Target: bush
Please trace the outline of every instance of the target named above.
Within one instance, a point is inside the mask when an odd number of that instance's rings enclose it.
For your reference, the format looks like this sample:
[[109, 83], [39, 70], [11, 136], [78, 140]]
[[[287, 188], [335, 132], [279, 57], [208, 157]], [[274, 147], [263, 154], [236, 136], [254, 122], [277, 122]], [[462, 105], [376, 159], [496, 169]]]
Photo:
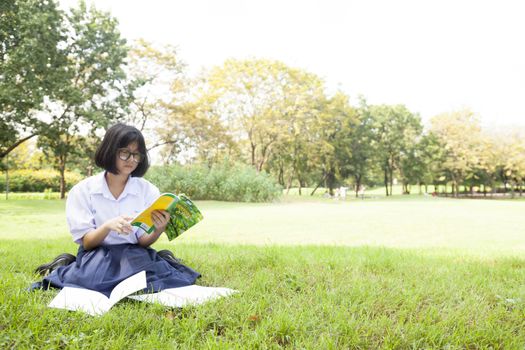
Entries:
[[227, 161], [210, 167], [202, 164], [187, 165], [153, 166], [145, 177], [160, 188], [161, 192], [184, 193], [193, 199], [250, 202], [264, 202], [271, 201], [279, 197], [282, 192], [281, 188], [269, 175], [264, 172], [257, 173], [252, 167], [242, 164]]
[[[60, 175], [58, 171], [49, 169], [45, 170], [19, 170], [9, 171], [9, 192], [43, 192], [47, 190], [47, 192], [56, 192], [60, 191]], [[83, 178], [80, 174], [66, 171], [66, 190], [68, 190]], [[0, 174], [2, 178], [0, 185], [1, 191], [5, 191], [5, 172], [1, 173]]]

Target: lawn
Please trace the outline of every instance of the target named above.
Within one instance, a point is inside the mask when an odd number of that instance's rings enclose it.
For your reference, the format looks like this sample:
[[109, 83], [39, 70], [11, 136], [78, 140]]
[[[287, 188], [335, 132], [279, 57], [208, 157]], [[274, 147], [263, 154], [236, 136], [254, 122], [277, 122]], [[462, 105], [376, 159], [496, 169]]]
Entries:
[[68, 236], [62, 202], [53, 200], [0, 200], [0, 348], [243, 348], [400, 348], [446, 348], [450, 349], [505, 348], [524, 348], [525, 341], [525, 229], [522, 223], [525, 201], [458, 200], [418, 196], [339, 201], [327, 199], [302, 201], [295, 196], [273, 204], [249, 204], [214, 202], [197, 202], [206, 219], [172, 243], [164, 238], [154, 246], [158, 249], [170, 248], [188, 264], [203, 274], [199, 284], [235, 288], [242, 292], [234, 296], [196, 307], [173, 309], [131, 301], [121, 302], [102, 317], [93, 318], [80, 313], [46, 308], [56, 291], [28, 293], [23, 289], [38, 278], [31, 272], [34, 267], [65, 251], [74, 253], [76, 248]]

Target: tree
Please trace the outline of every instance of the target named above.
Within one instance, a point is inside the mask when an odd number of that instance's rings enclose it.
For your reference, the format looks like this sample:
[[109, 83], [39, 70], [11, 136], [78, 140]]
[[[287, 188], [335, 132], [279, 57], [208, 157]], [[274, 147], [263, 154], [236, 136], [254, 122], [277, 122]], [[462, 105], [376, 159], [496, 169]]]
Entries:
[[222, 123], [218, 115], [212, 112], [209, 104], [205, 98], [194, 102], [187, 102], [181, 105], [173, 104], [167, 104], [166, 113], [160, 127], [157, 128], [156, 132], [160, 139], [158, 145], [163, 145], [163, 158], [168, 162], [181, 158], [188, 162], [194, 160], [206, 162], [210, 166], [224, 157], [235, 157], [238, 153], [237, 146], [231, 134], [224, 123]]
[[481, 128], [478, 120], [472, 112], [468, 110], [461, 110], [453, 112], [441, 114], [431, 119], [431, 133], [435, 135], [439, 142], [443, 146], [444, 156], [442, 168], [447, 177], [452, 183], [454, 195], [458, 197], [459, 185], [463, 184], [467, 177], [473, 174], [480, 161], [481, 135]]
[[44, 131], [40, 132], [39, 145], [50, 158], [54, 166], [61, 173], [61, 199], [65, 194], [65, 171], [69, 156], [80, 149], [76, 135], [82, 130], [91, 130], [107, 126], [125, 113], [125, 109], [129, 102], [129, 89], [124, 83], [126, 77], [122, 67], [127, 53], [127, 48], [117, 29], [117, 21], [105, 13], [98, 11], [93, 7], [88, 10], [83, 0], [77, 9], [72, 9], [63, 25], [65, 29], [66, 39], [59, 44], [68, 60], [60, 73], [61, 87], [44, 107], [50, 118]]
[[2, 159], [20, 144], [38, 134], [45, 125], [38, 118], [36, 112], [40, 108], [45, 96], [52, 96], [60, 83], [56, 76], [65, 62], [66, 58], [58, 47], [63, 40], [62, 21], [63, 13], [58, 10], [56, 2], [51, 0], [3, 0], [0, 5], [0, 159]]
[[97, 167], [95, 163], [95, 153], [102, 140], [101, 136], [98, 129], [91, 129], [87, 135], [75, 134], [71, 143], [74, 145], [74, 150], [68, 156], [68, 168], [73, 171], [87, 177], [92, 176]]
[[[420, 186], [425, 185], [425, 192], [428, 193], [428, 184], [434, 184], [434, 190], [437, 191], [438, 186], [444, 177], [442, 166], [444, 159], [444, 154], [443, 147], [435, 135], [431, 133], [425, 133], [419, 140], [415, 148], [414, 160], [415, 164], [409, 161], [402, 165], [406, 167], [415, 167], [414, 171], [407, 169], [402, 172], [405, 174], [411, 174], [411, 178], [408, 183], [416, 183]], [[419, 191], [421, 194], [421, 186]]]
[[421, 183], [426, 171], [424, 160], [421, 156], [421, 146], [419, 140], [411, 144], [407, 145], [406, 149], [403, 151], [403, 155], [400, 159], [399, 164], [399, 173], [402, 186], [402, 194], [411, 194], [411, 184], [417, 184], [421, 194]]
[[287, 118], [298, 110], [303, 103], [301, 94], [316, 94], [309, 90], [316, 89], [318, 78], [308, 73], [288, 67], [281, 62], [265, 60], [228, 60], [222, 66], [213, 68], [206, 76], [206, 85], [204, 91], [211, 106], [210, 110], [226, 125], [231, 134], [233, 139], [238, 144], [250, 164], [260, 172], [272, 156], [273, 148], [279, 143], [284, 132], [290, 124]]
[[523, 191], [523, 185], [525, 178], [525, 143], [523, 140], [523, 136], [518, 133], [512, 133], [509, 135], [492, 135], [491, 145], [493, 145], [492, 152], [487, 154], [491, 157], [487, 160], [488, 165], [487, 170], [493, 177], [490, 178], [491, 182], [491, 187], [493, 187], [494, 178], [499, 178], [503, 183], [506, 191], [510, 186], [512, 197], [515, 193], [516, 187], [518, 187], [521, 195]]
[[380, 165], [382, 169], [384, 178], [384, 183], [387, 196], [392, 195], [392, 191], [394, 171], [400, 169], [402, 159], [407, 156], [408, 151], [415, 144], [417, 137], [422, 133], [422, 127], [420, 118], [408, 110], [405, 106], [401, 105], [389, 106], [391, 105], [375, 105], [370, 107], [370, 114], [373, 119], [373, 125], [374, 141], [377, 142], [377, 149]]
[[126, 72], [131, 84], [135, 86], [133, 93], [133, 99], [130, 106], [130, 112], [126, 119], [130, 123], [136, 126], [139, 130], [144, 131], [151, 122], [159, 121], [166, 111], [165, 104], [172, 104], [181, 94], [185, 94], [187, 87], [185, 72], [186, 65], [180, 60], [176, 48], [170, 45], [163, 46], [158, 48], [152, 44], [144, 40], [140, 39], [132, 44], [129, 52]]
[[198, 159], [211, 163], [223, 156], [223, 151], [232, 147], [231, 137], [217, 116], [210, 112], [210, 105], [206, 96], [198, 91], [202, 86], [199, 79], [191, 80], [186, 76], [186, 65], [180, 60], [176, 49], [171, 46], [156, 47], [142, 39], [132, 45], [129, 58], [128, 75], [137, 88], [134, 92], [134, 99], [130, 107], [131, 112], [127, 120], [157, 140], [148, 150], [160, 148], [160, 154], [165, 163], [183, 159], [187, 161]]
[[286, 186], [289, 191], [293, 180], [297, 179], [300, 195], [302, 188], [305, 184], [310, 172], [317, 167], [311, 156], [317, 151], [314, 137], [317, 120], [320, 116], [320, 111], [325, 100], [322, 80], [315, 75], [298, 69], [287, 68], [288, 82], [283, 88], [282, 98], [274, 107], [274, 111], [279, 114], [282, 125], [279, 138], [274, 145], [268, 168], [271, 169], [272, 165], [277, 167], [278, 177], [284, 186], [284, 179], [285, 173], [288, 178]]
[[360, 189], [373, 170], [376, 156], [376, 151], [377, 144], [374, 140], [373, 128], [374, 122], [365, 100], [361, 98], [359, 107], [356, 111], [357, 115], [349, 128], [350, 133], [347, 138], [349, 151], [347, 152], [349, 157], [344, 165], [345, 171], [348, 175], [353, 177], [355, 196], [358, 197]]
[[359, 132], [360, 117], [355, 109], [350, 105], [348, 96], [341, 92], [337, 92], [323, 104], [316, 124], [312, 131], [314, 135], [311, 142], [315, 149], [311, 155], [312, 163], [321, 168], [322, 179], [312, 193], [324, 182], [331, 196], [334, 194], [334, 189], [337, 183], [343, 183], [346, 178], [350, 176], [355, 175], [361, 165], [356, 163], [360, 151], [358, 146], [359, 140], [356, 138]]

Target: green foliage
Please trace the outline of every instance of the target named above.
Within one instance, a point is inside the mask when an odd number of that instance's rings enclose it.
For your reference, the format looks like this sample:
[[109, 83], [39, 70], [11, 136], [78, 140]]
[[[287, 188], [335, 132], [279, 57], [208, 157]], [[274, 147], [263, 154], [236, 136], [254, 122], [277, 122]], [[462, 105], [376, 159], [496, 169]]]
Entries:
[[58, 47], [63, 38], [62, 13], [58, 8], [56, 1], [40, 0], [1, 0], [0, 5], [0, 154], [1, 159], [20, 143], [28, 136], [40, 132], [42, 124], [33, 112], [40, 107], [45, 96], [52, 97], [57, 89], [62, 88], [56, 75], [67, 60]]
[[[522, 192], [525, 181], [525, 147], [523, 136], [488, 138], [471, 111], [455, 111], [436, 116], [428, 133], [423, 133], [420, 118], [402, 105], [367, 105], [363, 97], [358, 109], [351, 105], [348, 96], [340, 91], [329, 97], [321, 77], [278, 61], [258, 59], [230, 59], [190, 80], [175, 48], [168, 46], [159, 49], [142, 40], [130, 48], [120, 34], [116, 19], [81, 0], [76, 8], [66, 11], [59, 10], [58, 0], [2, 0], [0, 4], [0, 149], [1, 169], [42, 168], [42, 151], [48, 163], [62, 173], [67, 167], [88, 176], [95, 170], [92, 160], [103, 129], [118, 120], [132, 123], [145, 133], [150, 149], [161, 147], [160, 155], [166, 164], [181, 159], [209, 164], [171, 171], [181, 173], [178, 181], [165, 187], [181, 188], [199, 198], [217, 198], [230, 200], [261, 201], [275, 199], [273, 182], [263, 175], [252, 176], [252, 171], [244, 167], [231, 177], [220, 161], [225, 158], [237, 160], [272, 174], [281, 186], [327, 186], [331, 194], [337, 185], [384, 184], [390, 196], [395, 179], [403, 183], [405, 192], [410, 192], [410, 184], [453, 184], [456, 195], [460, 186], [496, 188], [497, 183], [504, 183], [504, 188]], [[22, 143], [38, 134], [38, 153]], [[61, 196], [65, 195], [66, 181], [62, 180]], [[45, 122], [36, 117], [42, 113], [48, 116]], [[191, 179], [184, 177], [189, 168]]]
[[[84, 1], [80, 1], [78, 8], [74, 9], [63, 19], [63, 23], [66, 39], [62, 44], [64, 54], [68, 59], [60, 73], [61, 89], [45, 106], [52, 119], [39, 136], [38, 143], [58, 171], [64, 171], [70, 157], [75, 153], [90, 153], [91, 147], [82, 147], [85, 139], [80, 133], [82, 129], [92, 131], [105, 127], [124, 114], [124, 110], [129, 103], [127, 97], [129, 93], [125, 81], [126, 75], [123, 69], [127, 52], [126, 42], [120, 35], [116, 20], [108, 14], [97, 10], [93, 6], [88, 9]], [[62, 188], [60, 195], [64, 196], [65, 188]]]
[[374, 105], [369, 107], [369, 112], [373, 121], [374, 139], [376, 143], [377, 159], [378, 163], [383, 171], [386, 194], [391, 196], [395, 170], [402, 170], [402, 160], [406, 158], [412, 151], [416, 145], [417, 139], [421, 134], [422, 130], [421, 120], [419, 116], [413, 113], [403, 105]]
[[452, 182], [456, 196], [458, 192], [458, 187], [475, 174], [476, 170], [482, 168], [481, 159], [483, 152], [483, 135], [480, 123], [478, 119], [472, 111], [466, 110], [454, 111], [456, 112], [445, 113], [435, 116], [431, 121], [431, 132], [438, 140], [444, 150], [441, 168], [448, 181]]
[[[237, 143], [244, 159], [258, 170], [266, 169], [266, 165], [280, 144], [286, 144], [289, 152], [294, 148], [292, 158], [298, 158], [304, 153], [305, 137], [309, 136], [305, 131], [316, 113], [316, 108], [324, 97], [322, 80], [314, 74], [288, 66], [281, 62], [261, 59], [239, 60], [229, 59], [222, 66], [214, 67], [206, 76], [200, 99], [208, 105], [206, 119], [213, 117], [222, 124], [223, 128], [213, 125], [213, 130], [222, 131], [215, 134], [220, 139], [225, 139], [221, 134], [224, 128]], [[289, 165], [297, 167], [293, 162], [298, 162], [293, 159]]]
[[267, 202], [275, 199], [281, 194], [281, 187], [275, 183], [271, 177], [264, 172], [257, 172], [252, 167], [239, 163], [233, 163], [226, 161], [209, 167], [203, 164], [160, 166], [150, 168], [146, 177], [160, 188], [161, 192], [185, 193], [192, 199], [203, 199], [246, 202]]
[[[9, 191], [16, 192], [44, 192], [44, 198], [49, 199], [56, 196], [50, 192], [60, 191], [60, 173], [57, 171], [48, 169], [46, 170], [29, 170], [21, 170], [9, 171]], [[65, 174], [67, 186], [67, 190], [82, 179], [80, 174], [72, 172], [66, 172]], [[0, 190], [5, 192], [5, 179], [6, 177], [5, 172], [1, 172], [0, 175], [2, 180], [0, 184]]]

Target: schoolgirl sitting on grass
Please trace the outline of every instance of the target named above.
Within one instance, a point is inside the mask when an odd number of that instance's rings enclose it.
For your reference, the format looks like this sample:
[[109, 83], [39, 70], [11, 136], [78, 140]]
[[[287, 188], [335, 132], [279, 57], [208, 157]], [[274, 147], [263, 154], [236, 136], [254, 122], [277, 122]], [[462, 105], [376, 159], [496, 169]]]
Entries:
[[166, 250], [158, 252], [150, 247], [164, 231], [169, 220], [169, 214], [165, 211], [154, 211], [151, 216], [157, 230], [148, 235], [140, 229], [129, 224], [132, 218], [150, 205], [160, 194], [158, 187], [142, 178], [150, 166], [143, 134], [135, 127], [123, 124], [117, 124], [108, 129], [96, 152], [95, 164], [105, 170], [76, 184], [69, 193], [66, 204], [66, 212], [67, 222], [73, 239], [79, 246], [77, 257], [61, 255], [51, 263], [40, 266], [37, 271], [44, 272], [52, 271], [41, 282], [34, 284], [32, 288], [62, 288], [66, 286], [80, 287], [98, 291], [108, 296], [116, 285], [123, 280], [141, 271], [146, 270], [147, 286], [145, 291], [151, 292], [194, 284], [200, 274], [192, 269], [180, 263], [171, 252]]

